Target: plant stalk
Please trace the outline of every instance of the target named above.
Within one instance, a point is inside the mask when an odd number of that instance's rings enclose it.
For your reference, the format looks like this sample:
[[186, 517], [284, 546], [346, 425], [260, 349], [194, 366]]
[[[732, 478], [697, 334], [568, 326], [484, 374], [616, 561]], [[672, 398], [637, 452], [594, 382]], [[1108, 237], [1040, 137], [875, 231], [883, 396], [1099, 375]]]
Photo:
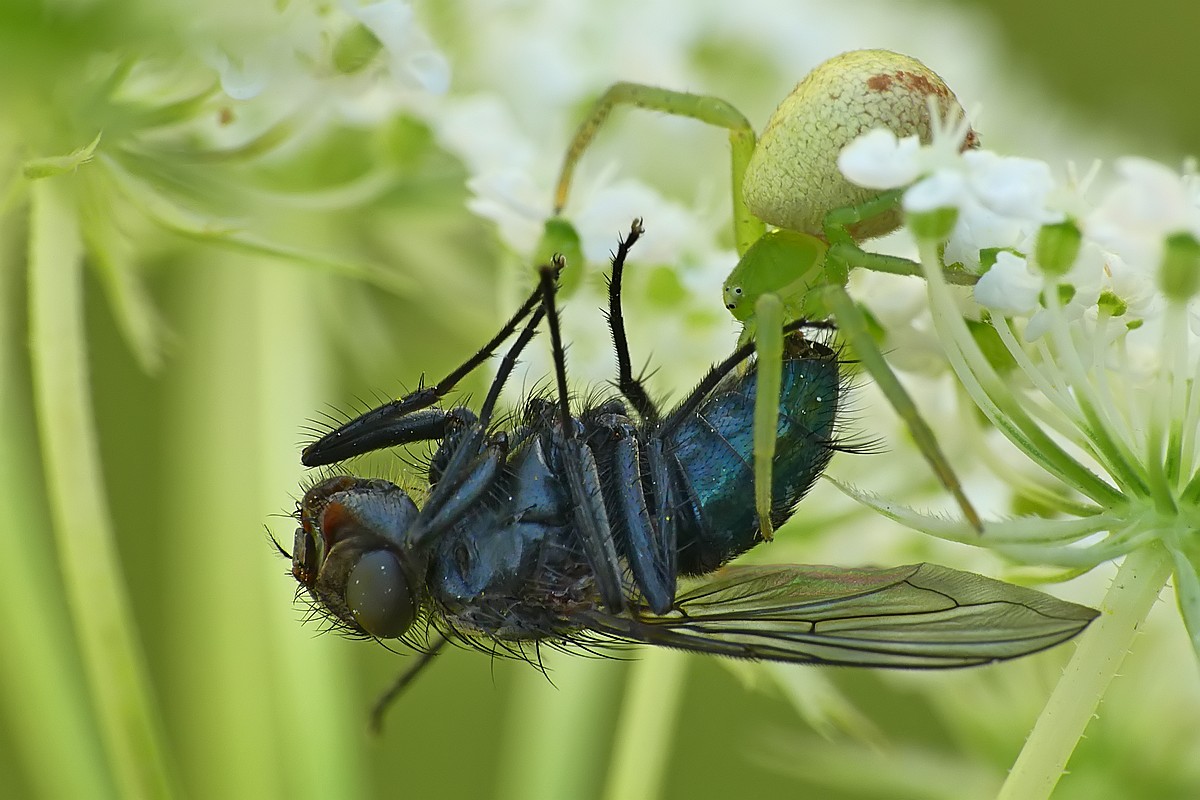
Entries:
[[1094, 715], [1103, 695], [1129, 650], [1134, 637], [1164, 587], [1172, 566], [1169, 555], [1160, 544], [1154, 543], [1133, 551], [1125, 557], [1101, 605], [1101, 614], [1085, 634], [1037, 722], [998, 796], [1000, 800], [1037, 800], [1050, 796], [1087, 725]]

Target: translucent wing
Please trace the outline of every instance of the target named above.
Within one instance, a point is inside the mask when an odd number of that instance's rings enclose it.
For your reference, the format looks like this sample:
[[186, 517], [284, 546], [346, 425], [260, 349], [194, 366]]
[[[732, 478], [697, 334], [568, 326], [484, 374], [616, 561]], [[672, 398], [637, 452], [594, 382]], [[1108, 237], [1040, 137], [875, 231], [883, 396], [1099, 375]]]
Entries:
[[1025, 655], [1057, 645], [1080, 633], [1099, 612], [1029, 589], [930, 563], [883, 569], [849, 569], [812, 565], [728, 566], [700, 585], [681, 591], [671, 613], [656, 616], [643, 607], [621, 616], [589, 611], [587, 618], [590, 629], [608, 637], [747, 659], [892, 668], [944, 668], [972, 666]]

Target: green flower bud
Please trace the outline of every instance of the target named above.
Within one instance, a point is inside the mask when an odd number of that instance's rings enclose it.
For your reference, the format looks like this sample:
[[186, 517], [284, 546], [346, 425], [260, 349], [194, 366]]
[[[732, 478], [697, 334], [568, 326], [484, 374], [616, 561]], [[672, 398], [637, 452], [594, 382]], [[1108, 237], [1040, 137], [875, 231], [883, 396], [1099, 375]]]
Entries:
[[1160, 287], [1169, 300], [1175, 302], [1187, 302], [1200, 291], [1200, 243], [1191, 233], [1179, 233], [1167, 237], [1159, 278]]
[[333, 47], [332, 58], [334, 69], [343, 74], [354, 74], [366, 68], [375, 58], [382, 48], [382, 43], [371, 31], [361, 24], [356, 24], [347, 30], [338, 38]]
[[1128, 309], [1128, 304], [1117, 295], [1110, 290], [1105, 290], [1101, 294], [1098, 300], [1097, 305], [1100, 312], [1106, 314], [1111, 317], [1120, 317], [1127, 313]]
[[920, 239], [927, 239], [941, 242], [947, 239], [953, 230], [957, 220], [958, 209], [954, 207], [945, 207], [926, 212], [910, 213], [906, 216], [906, 225], [913, 234]]
[[565, 259], [567, 267], [559, 276], [560, 296], [569, 297], [581, 285], [586, 269], [579, 234], [571, 223], [563, 217], [552, 217], [546, 221], [543, 234], [534, 253], [533, 265], [547, 264], [555, 255], [560, 255]]
[[1079, 253], [1082, 238], [1080, 230], [1073, 221], [1067, 220], [1060, 223], [1045, 225], [1039, 230], [1035, 252], [1037, 264], [1046, 275], [1060, 276], [1066, 274], [1072, 267]]

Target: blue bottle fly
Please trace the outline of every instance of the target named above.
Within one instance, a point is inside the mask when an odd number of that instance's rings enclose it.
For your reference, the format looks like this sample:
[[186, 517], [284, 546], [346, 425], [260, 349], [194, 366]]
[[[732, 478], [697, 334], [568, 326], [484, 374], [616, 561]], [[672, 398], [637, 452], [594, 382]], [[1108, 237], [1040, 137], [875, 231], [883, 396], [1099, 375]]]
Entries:
[[[420, 509], [405, 491], [388, 481], [338, 474], [310, 487], [299, 504], [291, 571], [325, 619], [351, 635], [404, 641], [426, 654], [393, 690], [402, 688], [447, 640], [519, 656], [540, 644], [589, 648], [603, 644], [641, 642], [748, 659], [901, 668], [965, 667], [1028, 654], [1068, 640], [1085, 628], [1097, 612], [1033, 590], [929, 563], [879, 569], [802, 565], [730, 566], [725, 563], [761, 542], [754, 501], [753, 426], [756, 375], [752, 343], [715, 365], [674, 409], [663, 413], [632, 374], [620, 299], [624, 259], [643, 229], [637, 220], [613, 257], [608, 318], [617, 358], [619, 396], [572, 413], [555, 301], [559, 263], [541, 269], [540, 285], [490, 342], [441, 382], [370, 411], [319, 438], [302, 455], [307, 466], [332, 464], [368, 451], [423, 441], [439, 442], [427, 468], [428, 492]], [[793, 324], [787, 332], [772, 485], [772, 523], [782, 526], [838, 448], [838, 412], [845, 386], [836, 350], [806, 337], [804, 331], [824, 327]], [[543, 322], [549, 330], [556, 378], [554, 396], [529, 398], [512, 430], [497, 429], [492, 420], [499, 394], [519, 356]], [[480, 410], [435, 407], [441, 398], [515, 334]]]

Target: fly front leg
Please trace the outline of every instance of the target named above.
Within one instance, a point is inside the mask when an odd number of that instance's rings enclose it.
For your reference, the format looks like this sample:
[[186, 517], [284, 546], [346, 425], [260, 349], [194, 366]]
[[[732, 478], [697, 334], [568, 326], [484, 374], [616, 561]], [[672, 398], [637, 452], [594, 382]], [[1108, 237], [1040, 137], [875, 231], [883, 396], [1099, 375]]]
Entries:
[[[444, 443], [431, 464], [430, 480], [433, 488], [410, 534], [410, 538], [414, 545], [436, 536], [452, 527], [486, 496], [502, 473], [509, 450], [508, 435], [502, 432], [490, 436], [487, 432], [500, 394], [517, 363], [521, 353], [532, 339], [545, 313], [544, 307], [540, 307], [530, 315], [524, 327], [503, 358], [477, 418], [466, 409], [462, 409], [456, 419], [462, 422], [461, 431], [453, 433], [451, 440]], [[556, 277], [559, 267], [546, 267]], [[452, 447], [448, 457], [445, 451]]]
[[442, 437], [438, 430], [445, 412], [427, 409], [455, 388], [459, 381], [486, 361], [526, 318], [534, 314], [534, 323], [525, 327], [528, 333], [520, 347], [528, 342], [541, 316], [541, 293], [539, 288], [529, 296], [518, 311], [505, 323], [494, 337], [470, 358], [432, 387], [423, 386], [404, 397], [371, 410], [327, 433], [304, 449], [301, 460], [306, 467], [327, 465], [372, 451]]
[[[675, 518], [671, 513], [674, 496], [661, 438], [651, 438], [643, 447], [638, 429], [629, 418], [619, 413], [603, 413], [594, 418], [592, 439], [604, 437], [603, 451], [608, 472], [606, 499], [617, 535], [624, 538], [626, 554], [636, 581], [649, 608], [656, 614], [665, 614], [673, 605], [677, 575], [677, 547], [678, 537]], [[655, 500], [653, 516], [647, 501], [648, 493]]]
[[621, 297], [624, 266], [630, 249], [644, 232], [641, 217], [632, 222], [629, 234], [620, 241], [616, 252], [613, 256], [609, 287], [609, 308], [608, 321], [618, 367], [617, 386], [644, 422], [651, 423], [656, 422], [659, 416], [659, 410], [650, 398], [640, 378], [633, 378], [628, 342], [625, 330]]
[[564, 351], [555, 304], [556, 271], [550, 267], [543, 267], [540, 272], [540, 285], [543, 295], [543, 307], [550, 332], [556, 384], [558, 421], [551, 428], [551, 447], [553, 459], [562, 475], [571, 502], [576, 538], [595, 577], [597, 591], [603, 605], [612, 613], [619, 613], [627, 607], [622, 582], [623, 569], [618, 557], [605, 505], [599, 473], [593, 451], [579, 435], [579, 425], [570, 412]]
[[451, 528], [485, 498], [501, 474], [506, 462], [509, 448], [507, 435], [502, 432], [487, 438], [481, 427], [469, 431], [427, 500], [408, 536], [413, 546], [418, 546]]

